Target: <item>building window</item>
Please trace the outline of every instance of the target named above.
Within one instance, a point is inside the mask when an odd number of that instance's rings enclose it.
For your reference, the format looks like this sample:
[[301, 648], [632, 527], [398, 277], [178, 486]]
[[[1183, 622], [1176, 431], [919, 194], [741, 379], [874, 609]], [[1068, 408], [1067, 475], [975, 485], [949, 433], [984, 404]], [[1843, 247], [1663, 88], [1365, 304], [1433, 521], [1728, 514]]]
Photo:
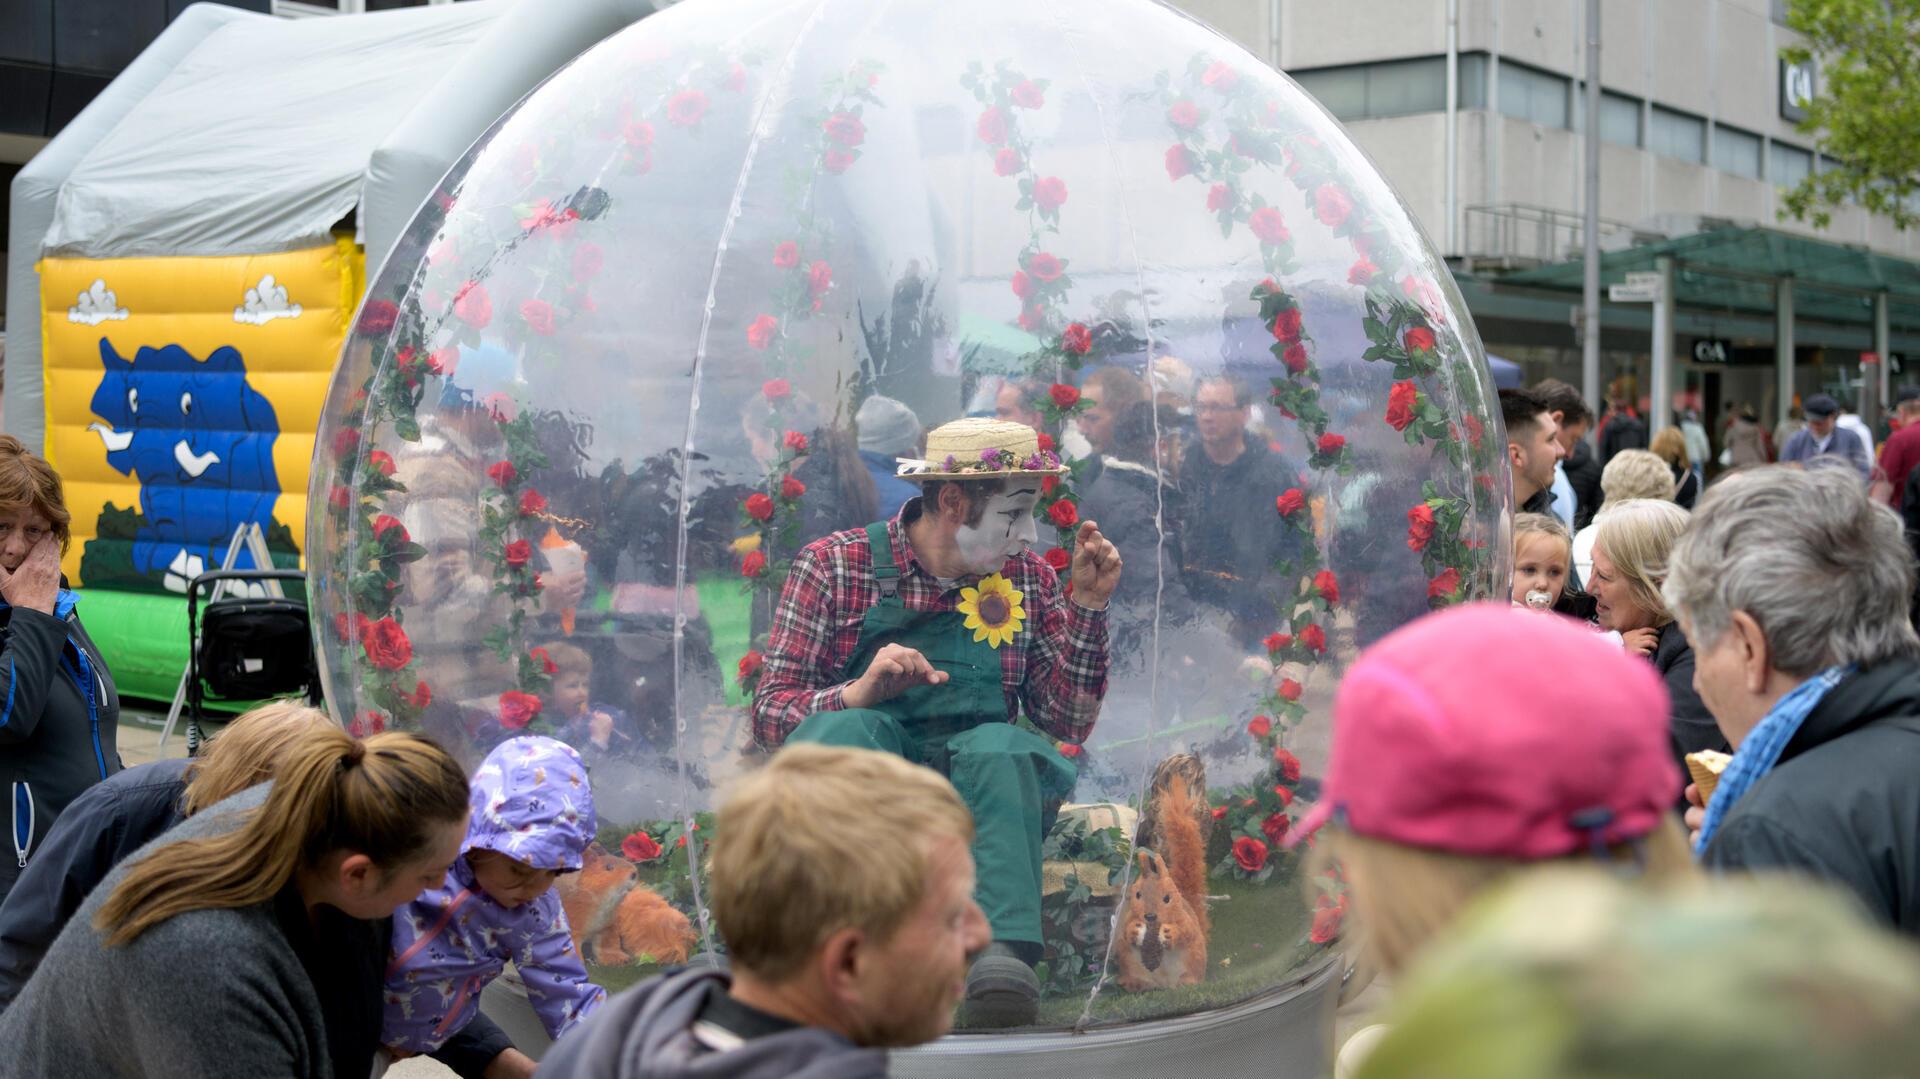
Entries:
[[1498, 110], [1505, 115], [1550, 127], [1565, 128], [1569, 126], [1568, 98], [1571, 83], [1567, 78], [1516, 64], [1506, 63], [1499, 68]]
[[1714, 167], [1739, 176], [1756, 179], [1762, 177], [1762, 140], [1760, 136], [1734, 128], [1716, 125], [1712, 137]]
[[1788, 188], [1796, 187], [1811, 174], [1813, 166], [1813, 156], [1810, 151], [1776, 141], [1770, 144], [1769, 176], [1777, 187]]
[[[1630, 147], [1641, 146], [1641, 125], [1642, 105], [1638, 99], [1602, 89], [1600, 111], [1600, 136], [1603, 141]], [[1572, 88], [1572, 130], [1584, 133], [1585, 109], [1584, 84], [1576, 80]]]
[[[1445, 61], [1441, 56], [1291, 73], [1297, 82], [1342, 122], [1441, 111], [1445, 108]], [[1462, 84], [1466, 81], [1463, 67]]]
[[1651, 110], [1651, 120], [1648, 136], [1648, 148], [1657, 154], [1695, 163], [1703, 163], [1706, 128], [1704, 120], [1698, 117], [1655, 106]]
[[1485, 109], [1487, 104], [1486, 93], [1488, 57], [1485, 53], [1466, 53], [1459, 56], [1457, 61], [1458, 83], [1458, 106], [1462, 109]]

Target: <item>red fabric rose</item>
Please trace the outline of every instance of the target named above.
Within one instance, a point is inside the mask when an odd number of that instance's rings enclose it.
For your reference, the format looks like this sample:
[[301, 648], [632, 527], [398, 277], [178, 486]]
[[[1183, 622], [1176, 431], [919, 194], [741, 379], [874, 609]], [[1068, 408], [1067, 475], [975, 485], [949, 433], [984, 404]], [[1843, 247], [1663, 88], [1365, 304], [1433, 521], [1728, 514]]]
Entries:
[[767, 561], [765, 554], [760, 551], [756, 550], [750, 552], [743, 558], [740, 569], [741, 575], [748, 578], [756, 578], [762, 576], [765, 572]]
[[659, 858], [665, 849], [645, 830], [638, 830], [623, 839], [620, 845], [621, 855], [632, 862], [647, 862]]
[[772, 499], [765, 492], [755, 492], [746, 499], [744, 503], [745, 512], [753, 519], [759, 521], [765, 521], [770, 519], [774, 512], [775, 506]]
[[771, 402], [790, 397], [791, 389], [789, 381], [784, 378], [776, 378], [763, 383], [762, 391], [765, 398]]
[[739, 661], [737, 668], [737, 678], [741, 685], [745, 686], [759, 675], [764, 665], [764, 655], [756, 650], [749, 650]]
[[553, 308], [548, 302], [536, 299], [526, 301], [521, 305], [520, 312], [523, 319], [534, 332], [542, 336], [550, 336], [555, 328]]
[[544, 704], [538, 696], [520, 691], [511, 690], [502, 693], [499, 699], [500, 719], [502, 726], [509, 729], [518, 730], [526, 728], [542, 710]]
[[1062, 274], [1063, 268], [1059, 259], [1048, 253], [1043, 252], [1034, 254], [1028, 261], [1027, 270], [1033, 278], [1045, 282], [1054, 281]]
[[773, 265], [782, 269], [790, 269], [798, 264], [799, 256], [798, 244], [793, 241], [783, 241], [776, 245], [772, 258]]
[[837, 146], [828, 148], [823, 156], [822, 164], [826, 171], [835, 174], [843, 173], [855, 162], [855, 156], [851, 151]]
[[359, 430], [349, 427], [338, 431], [332, 441], [332, 449], [335, 456], [342, 458], [349, 457], [357, 450], [360, 439]]
[[790, 474], [782, 478], [781, 497], [791, 500], [801, 498], [807, 491], [806, 485]]
[[1294, 638], [1289, 634], [1276, 632], [1267, 636], [1263, 642], [1266, 649], [1269, 653], [1275, 653], [1291, 646]]
[[1232, 855], [1239, 868], [1248, 873], [1256, 873], [1265, 867], [1268, 857], [1269, 849], [1266, 843], [1250, 837], [1240, 837], [1233, 842]]
[[338, 511], [346, 511], [353, 503], [353, 494], [350, 488], [344, 485], [335, 485], [329, 491], [328, 502], [331, 507]]
[[1484, 436], [1484, 426], [1476, 416], [1469, 414], [1464, 419], [1470, 445], [1476, 449], [1480, 447]]
[[668, 113], [670, 121], [679, 126], [692, 126], [702, 119], [708, 107], [708, 99], [703, 92], [696, 90], [685, 90], [673, 96], [668, 103]]
[[1407, 545], [1410, 550], [1417, 552], [1424, 550], [1435, 532], [1435, 518], [1432, 509], [1424, 502], [1411, 508], [1407, 513], [1408, 523], [1408, 536]]
[[347, 613], [343, 612], [335, 615], [334, 626], [337, 636], [343, 641], [356, 640], [364, 634], [366, 627], [371, 623], [363, 614], [353, 613], [350, 629], [349, 617]]
[[1219, 820], [1224, 819], [1228, 812], [1227, 806], [1219, 806], [1213, 808], [1210, 812], [1213, 820]]
[[1062, 743], [1057, 746], [1058, 752], [1063, 756], [1069, 758], [1077, 758], [1083, 754], [1083, 746], [1072, 743]]
[[429, 687], [423, 680], [416, 680], [416, 685], [412, 693], [396, 690], [397, 695], [415, 709], [424, 709], [431, 703], [432, 695]]
[[517, 404], [510, 396], [503, 392], [496, 391], [482, 398], [482, 404], [496, 423], [511, 423], [517, 415]]
[[1322, 434], [1317, 443], [1317, 449], [1320, 454], [1331, 455], [1339, 453], [1345, 447], [1345, 440], [1343, 436], [1333, 433]]
[[1281, 516], [1290, 516], [1305, 507], [1305, 497], [1303, 491], [1298, 488], [1290, 488], [1276, 498], [1276, 507]]
[[1027, 273], [1023, 271], [1017, 271], [1010, 280], [1010, 287], [1015, 295], [1024, 300], [1032, 290], [1032, 282]]
[[1369, 259], [1362, 257], [1355, 262], [1350, 268], [1348, 278], [1350, 284], [1365, 286], [1370, 281], [1378, 269]]
[[454, 375], [457, 369], [460, 354], [458, 347], [451, 346], [433, 352], [428, 356], [427, 363], [429, 370], [435, 374], [447, 377]]
[[546, 648], [542, 647], [535, 647], [529, 651], [529, 656], [535, 663], [539, 664], [543, 672], [549, 676], [558, 673], [559, 667], [551, 658]]
[[1042, 496], [1051, 496], [1058, 485], [1059, 479], [1058, 475], [1048, 475], [1042, 478]]
[[368, 454], [368, 463], [382, 475], [390, 477], [395, 473], [396, 466], [392, 456], [384, 451], [374, 450]]
[[1314, 577], [1314, 587], [1328, 604], [1337, 604], [1339, 600], [1339, 591], [1336, 573], [1329, 570], [1322, 570]]
[[1176, 181], [1181, 178], [1192, 174], [1194, 170], [1194, 157], [1185, 145], [1175, 144], [1167, 148], [1164, 157], [1164, 162], [1170, 181]]
[[1290, 678], [1282, 680], [1277, 690], [1278, 696], [1290, 702], [1297, 702], [1302, 694], [1303, 688], [1301, 684]]
[[1079, 519], [1077, 507], [1075, 503], [1067, 499], [1062, 499], [1053, 503], [1048, 509], [1048, 515], [1053, 524], [1060, 528], [1070, 528], [1076, 525]]
[[1063, 548], [1055, 546], [1045, 552], [1044, 559], [1049, 566], [1057, 573], [1065, 572], [1071, 564], [1071, 554]]
[[1080, 391], [1075, 387], [1067, 384], [1055, 383], [1049, 388], [1049, 395], [1054, 405], [1061, 409], [1072, 408], [1080, 399]]
[[1446, 598], [1454, 594], [1460, 586], [1460, 575], [1457, 569], [1449, 567], [1430, 580], [1427, 591], [1428, 597], [1432, 599]]
[[1043, 451], [1054, 451], [1056, 448], [1056, 442], [1050, 435], [1044, 432], [1037, 432], [1037, 438], [1039, 449]]
[[623, 126], [622, 133], [623, 139], [631, 145], [638, 147], [650, 146], [654, 138], [654, 128], [650, 123], [643, 121], [634, 121]]
[[1023, 80], [1012, 88], [1009, 95], [1013, 104], [1026, 109], [1038, 109], [1044, 106], [1044, 93], [1042, 88], [1031, 80]]
[[1307, 371], [1309, 364], [1308, 355], [1303, 343], [1295, 340], [1285, 348], [1283, 355], [1283, 362], [1290, 372], [1294, 374], [1302, 374]]
[[747, 329], [748, 344], [755, 349], [764, 350], [770, 346], [778, 327], [778, 321], [773, 315], [763, 314], [754, 319]]
[[366, 301], [356, 325], [356, 333], [367, 336], [383, 336], [391, 331], [398, 317], [398, 306], [391, 301], [377, 299]]
[[1209, 190], [1207, 202], [1207, 209], [1211, 212], [1216, 212], [1231, 206], [1234, 201], [1232, 189], [1226, 183], [1216, 183]]
[[1044, 177], [1035, 182], [1032, 195], [1035, 204], [1042, 212], [1051, 212], [1058, 209], [1068, 198], [1067, 188], [1063, 180], [1058, 177]]
[[1025, 161], [1018, 152], [1011, 148], [1002, 148], [995, 153], [995, 174], [1003, 177], [1012, 175], [1020, 171], [1024, 167]]
[[1330, 944], [1340, 937], [1344, 913], [1344, 906], [1334, 905], [1318, 907], [1314, 914], [1310, 931], [1310, 940], [1317, 944]]
[[837, 111], [829, 116], [823, 124], [823, 129], [828, 139], [845, 147], [852, 148], [860, 146], [864, 140], [865, 132], [864, 124], [858, 116], [846, 111]]
[[1083, 355], [1091, 350], [1091, 336], [1089, 328], [1078, 322], [1069, 325], [1062, 334], [1062, 349], [1070, 354]]
[[1408, 352], [1429, 351], [1435, 347], [1435, 339], [1431, 330], [1422, 326], [1409, 327], [1403, 338], [1405, 348]]
[[401, 625], [390, 616], [369, 623], [361, 634], [361, 642], [370, 665], [380, 670], [398, 670], [406, 666], [412, 657], [411, 643]]
[[1247, 729], [1250, 734], [1257, 738], [1265, 738], [1271, 731], [1271, 721], [1269, 717], [1264, 715], [1256, 715], [1249, 723]]
[[598, 246], [590, 243], [581, 243], [574, 251], [571, 261], [572, 275], [577, 280], [584, 280], [597, 275], [604, 265], [604, 253]]
[[1285, 786], [1274, 786], [1273, 792], [1280, 802], [1283, 807], [1287, 807], [1291, 805], [1295, 798], [1294, 792], [1289, 788]]
[[510, 487], [517, 477], [517, 470], [511, 461], [501, 460], [486, 468], [486, 476], [503, 489]]
[[390, 515], [382, 514], [375, 517], [371, 525], [372, 535], [378, 541], [384, 541], [389, 531], [397, 531], [397, 542], [404, 543], [409, 542], [410, 536], [401, 521]]
[[506, 545], [503, 552], [505, 564], [511, 568], [517, 569], [525, 566], [531, 557], [532, 549], [530, 543], [523, 539], [514, 541]]
[[1002, 110], [997, 107], [989, 107], [980, 114], [976, 124], [976, 134], [980, 140], [992, 146], [997, 146], [1005, 142], [1007, 137], [1007, 119]]
[[1239, 78], [1238, 74], [1224, 61], [1216, 61], [1205, 70], [1200, 78], [1203, 84], [1220, 92], [1224, 93], [1236, 87]]
[[353, 738], [365, 738], [386, 731], [385, 718], [375, 711], [364, 711], [349, 722], [347, 731]]
[[1182, 98], [1174, 103], [1167, 111], [1167, 119], [1174, 127], [1184, 130], [1190, 130], [1200, 123], [1200, 109], [1189, 99]]
[[1260, 826], [1262, 833], [1266, 836], [1269, 843], [1278, 847], [1285, 836], [1290, 825], [1290, 821], [1285, 811], [1277, 811], [1264, 819]]
[[825, 292], [831, 287], [833, 276], [831, 265], [824, 261], [816, 260], [809, 267], [808, 273], [810, 294], [817, 297]]
[[1385, 421], [1395, 430], [1403, 432], [1414, 422], [1415, 416], [1414, 411], [1418, 398], [1418, 391], [1412, 380], [1402, 380], [1393, 384], [1390, 389]]
[[1331, 228], [1339, 228], [1348, 218], [1353, 208], [1350, 198], [1342, 189], [1330, 183], [1320, 185], [1314, 193], [1314, 210], [1316, 218]]
[[1284, 341], [1297, 341], [1302, 331], [1302, 313], [1299, 307], [1290, 307], [1280, 310], [1275, 317], [1273, 335], [1278, 339]]
[[453, 306], [454, 315], [476, 329], [483, 329], [490, 323], [492, 312], [490, 298], [484, 286], [470, 279], [462, 285], [456, 293]]
[[1324, 630], [1318, 624], [1309, 624], [1299, 631], [1298, 638], [1301, 645], [1313, 651], [1323, 653], [1326, 649], [1326, 639]]
[[783, 442], [786, 449], [798, 454], [802, 454], [807, 452], [809, 444], [807, 436], [801, 432], [789, 430], [785, 432]]
[[1301, 779], [1302, 766], [1300, 760], [1290, 751], [1283, 747], [1277, 747], [1274, 753], [1273, 760], [1278, 773], [1286, 783], [1296, 783]]
[[535, 489], [530, 488], [522, 494], [518, 507], [521, 516], [533, 516], [546, 510], [549, 505], [548, 500]]
[[1255, 210], [1250, 217], [1248, 224], [1251, 231], [1264, 243], [1271, 245], [1284, 244], [1290, 240], [1290, 233], [1279, 210], [1269, 206]]

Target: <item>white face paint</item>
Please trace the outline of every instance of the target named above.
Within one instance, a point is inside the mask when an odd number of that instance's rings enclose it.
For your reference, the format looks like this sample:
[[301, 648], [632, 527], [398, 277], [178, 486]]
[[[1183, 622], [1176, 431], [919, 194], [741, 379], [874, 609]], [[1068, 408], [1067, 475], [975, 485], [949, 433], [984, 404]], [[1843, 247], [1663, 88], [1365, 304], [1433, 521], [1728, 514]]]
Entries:
[[960, 525], [956, 534], [956, 543], [967, 572], [975, 574], [989, 574], [999, 571], [1007, 560], [1038, 541], [1033, 513], [1039, 494], [1038, 487], [1011, 487], [1005, 491], [990, 497], [977, 526]]

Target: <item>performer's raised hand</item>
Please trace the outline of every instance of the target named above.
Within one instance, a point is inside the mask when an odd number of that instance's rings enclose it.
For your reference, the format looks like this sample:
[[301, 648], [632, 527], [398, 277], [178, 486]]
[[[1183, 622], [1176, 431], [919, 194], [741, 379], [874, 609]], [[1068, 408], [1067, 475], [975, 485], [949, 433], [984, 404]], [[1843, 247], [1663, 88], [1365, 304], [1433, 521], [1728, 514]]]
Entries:
[[842, 692], [842, 703], [845, 708], [869, 708], [900, 695], [910, 689], [922, 685], [938, 685], [946, 682], [950, 676], [946, 672], [935, 669], [922, 653], [912, 648], [898, 644], [886, 644], [875, 654], [866, 671]]
[[1115, 546], [1101, 534], [1095, 520], [1085, 520], [1080, 523], [1075, 540], [1075, 548], [1070, 569], [1073, 586], [1073, 600], [1083, 606], [1094, 609], [1104, 609], [1120, 579], [1122, 561]]

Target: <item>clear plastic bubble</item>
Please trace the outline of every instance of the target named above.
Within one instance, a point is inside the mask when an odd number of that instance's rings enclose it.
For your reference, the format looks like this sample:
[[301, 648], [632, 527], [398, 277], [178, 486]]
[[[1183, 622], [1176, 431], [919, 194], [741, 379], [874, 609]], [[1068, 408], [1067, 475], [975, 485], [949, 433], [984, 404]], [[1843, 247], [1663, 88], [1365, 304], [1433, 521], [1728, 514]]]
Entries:
[[[1208, 1011], [1270, 991], [1327, 962], [1346, 907], [1337, 875], [1308, 879], [1309, 851], [1279, 842], [1317, 794], [1334, 683], [1360, 647], [1434, 606], [1505, 593], [1504, 454], [1482, 351], [1444, 265], [1366, 158], [1299, 88], [1211, 31], [1161, 6], [1128, 2], [930, 4], [703, 0], [650, 17], [578, 58], [501, 119], [448, 175], [377, 278], [325, 410], [308, 537], [330, 702], [346, 723], [426, 730], [470, 762], [521, 729], [567, 738], [591, 764], [603, 846], [688, 918], [675, 939], [585, 944], [595, 977], [616, 988], [687, 952], [724, 947], [702, 904], [701, 856], [722, 783], [759, 762], [781, 725], [750, 707], [794, 558], [810, 541], [889, 518], [915, 490], [892, 474], [929, 429], [968, 415], [1031, 423], [1074, 463], [1040, 498], [1036, 555], [1065, 564], [1076, 518], [1096, 520], [1125, 562], [1108, 614], [1104, 695], [1084, 743], [1054, 714], [1021, 713], [1017, 723], [1053, 743], [1073, 777], [1042, 846], [1039, 1027], [1099, 1026]], [[1208, 955], [1177, 985], [1143, 983], [1125, 903], [1137, 829], [1159, 854], [1204, 868]], [[1155, 816], [1155, 775], [1186, 774], [1205, 791], [1197, 850], [1167, 839]], [[1028, 567], [1037, 585], [1017, 648], [1029, 648], [1069, 611], [1051, 571]]]

